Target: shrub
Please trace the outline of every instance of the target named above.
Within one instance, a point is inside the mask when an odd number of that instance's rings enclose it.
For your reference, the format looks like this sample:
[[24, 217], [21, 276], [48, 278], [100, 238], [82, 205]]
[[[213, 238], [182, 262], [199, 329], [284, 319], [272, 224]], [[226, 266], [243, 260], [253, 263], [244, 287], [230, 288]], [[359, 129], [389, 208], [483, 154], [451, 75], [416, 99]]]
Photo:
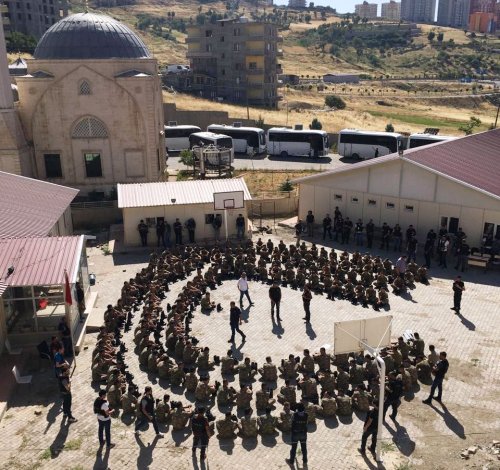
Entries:
[[395, 131], [394, 127], [392, 123], [388, 123], [385, 128], [385, 132], [395, 132]]
[[310, 129], [315, 130], [321, 130], [322, 128], [322, 123], [316, 118], [314, 118], [309, 126]]
[[325, 98], [325, 102], [326, 106], [338, 109], [344, 109], [346, 108], [346, 104], [344, 100], [340, 97], [336, 95], [327, 95]]

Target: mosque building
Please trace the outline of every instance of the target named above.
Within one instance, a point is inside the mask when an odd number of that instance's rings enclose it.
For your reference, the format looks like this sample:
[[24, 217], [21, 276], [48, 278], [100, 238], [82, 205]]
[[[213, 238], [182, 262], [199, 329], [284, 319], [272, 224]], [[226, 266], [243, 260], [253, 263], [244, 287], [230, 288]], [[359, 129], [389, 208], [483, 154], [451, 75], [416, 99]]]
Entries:
[[[6, 158], [0, 159], [0, 170], [9, 171], [80, 189], [80, 194], [98, 193], [105, 196], [114, 191], [117, 183], [134, 183], [160, 181], [165, 170], [164, 124], [161, 85], [158, 73], [158, 65], [141, 39], [128, 27], [108, 16], [91, 13], [79, 13], [67, 17], [52, 26], [39, 41], [32, 59], [27, 59], [27, 75], [16, 77], [19, 99], [17, 106], [12, 106], [5, 90], [1, 93], [0, 109], [12, 109], [18, 114], [23, 133], [17, 146], [21, 148], [29, 148], [28, 157], [19, 150], [7, 165]], [[2, 85], [6, 67], [1, 61]], [[0, 47], [0, 55], [5, 56], [5, 47]], [[0, 142], [0, 158], [4, 143]]]

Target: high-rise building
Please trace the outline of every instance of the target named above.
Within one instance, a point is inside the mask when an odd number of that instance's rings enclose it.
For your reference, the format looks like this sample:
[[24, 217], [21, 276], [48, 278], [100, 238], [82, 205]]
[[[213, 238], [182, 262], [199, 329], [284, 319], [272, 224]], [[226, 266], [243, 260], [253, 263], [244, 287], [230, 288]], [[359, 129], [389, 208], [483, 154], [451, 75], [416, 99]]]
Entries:
[[9, 31], [18, 32], [33, 36], [38, 39], [43, 35], [45, 31], [62, 18], [68, 16], [68, 2], [65, 0], [25, 0], [21, 1], [7, 0], [3, 0], [3, 4], [7, 10], [1, 14], [8, 19]]
[[355, 5], [355, 14], [362, 18], [373, 19], [377, 17], [377, 14], [378, 4], [374, 3], [369, 3], [365, 1], [361, 4], [359, 4]]
[[436, 4], [436, 0], [401, 0], [401, 18], [402, 20], [420, 23], [433, 23], [435, 19]]
[[488, 33], [492, 34], [497, 30], [498, 24], [498, 16], [494, 13], [479, 12], [475, 12], [470, 15], [468, 30], [470, 31], [484, 33]]
[[437, 25], [459, 28], [467, 28], [469, 22], [470, 0], [439, 0], [437, 19]]
[[305, 8], [306, 6], [306, 0], [289, 0], [288, 2], [288, 6], [292, 8]]
[[381, 8], [381, 17], [386, 19], [399, 21], [401, 17], [401, 3], [393, 0], [387, 3], [382, 3]]
[[470, 14], [472, 14], [477, 12], [488, 13], [494, 13], [497, 0], [471, 0], [470, 9]]
[[191, 63], [192, 82], [189, 89], [201, 96], [211, 99], [220, 98], [232, 102], [261, 106], [276, 107], [278, 99], [277, 92], [277, 75], [283, 71], [277, 61], [278, 57], [282, 57], [282, 51], [278, 46], [283, 40], [274, 24], [250, 21], [246, 18], [228, 20], [221, 20], [216, 23], [187, 27], [188, 57]]

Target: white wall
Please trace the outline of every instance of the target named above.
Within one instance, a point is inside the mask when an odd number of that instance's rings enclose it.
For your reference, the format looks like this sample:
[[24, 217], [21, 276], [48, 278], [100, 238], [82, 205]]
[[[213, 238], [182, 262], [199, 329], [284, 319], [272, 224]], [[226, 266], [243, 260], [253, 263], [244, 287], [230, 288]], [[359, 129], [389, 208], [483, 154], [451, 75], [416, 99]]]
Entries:
[[[215, 211], [213, 204], [193, 204], [189, 205], [175, 205], [139, 208], [123, 208], [124, 238], [125, 245], [140, 246], [140, 238], [137, 227], [141, 219], [163, 217], [172, 226], [171, 241], [175, 240], [173, 229], [173, 225], [176, 218], [180, 219], [181, 223], [192, 217], [196, 220], [195, 238], [196, 242], [203, 240], [214, 240], [214, 231], [211, 224], [205, 224], [205, 215], [220, 213], [224, 218], [224, 211]], [[236, 219], [240, 213], [244, 216], [247, 223], [248, 221], [246, 203], [244, 208], [227, 211], [228, 231], [229, 236], [236, 236]], [[148, 237], [148, 246], [156, 246], [157, 242], [155, 227], [150, 227]], [[186, 229], [183, 230], [183, 242], [188, 242], [188, 233]], [[220, 233], [221, 240], [225, 234], [223, 222]]]

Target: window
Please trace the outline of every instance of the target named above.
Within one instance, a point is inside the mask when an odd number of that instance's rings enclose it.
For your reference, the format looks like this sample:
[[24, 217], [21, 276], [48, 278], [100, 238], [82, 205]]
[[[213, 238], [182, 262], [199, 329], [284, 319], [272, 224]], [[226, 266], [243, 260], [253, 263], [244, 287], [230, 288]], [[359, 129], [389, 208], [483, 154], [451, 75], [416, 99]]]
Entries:
[[375, 206], [376, 206], [377, 202], [376, 200], [370, 199], [368, 201], [368, 205]]
[[390, 210], [394, 210], [395, 208], [395, 204], [390, 202], [387, 202], [386, 204], [386, 208]]
[[102, 177], [101, 157], [100, 153], [84, 153], [84, 159], [86, 171], [86, 176], [90, 178], [91, 177]]
[[241, 31], [240, 28], [235, 28], [234, 31], [234, 36], [239, 36], [241, 35]]
[[44, 154], [44, 159], [46, 175], [47, 178], [62, 178], [62, 169], [61, 165], [60, 154]]
[[206, 52], [212, 52], [212, 45], [210, 44], [206, 44]]
[[359, 202], [359, 201], [358, 197], [353, 197], [355, 196], [351, 197], [351, 203], [356, 204], [360, 203]]
[[84, 80], [80, 83], [79, 88], [79, 95], [91, 95], [91, 88], [89, 83], [85, 80]]
[[249, 62], [248, 67], [251, 70], [257, 69], [257, 63], [255, 62]]
[[95, 118], [91, 117], [86, 117], [79, 121], [75, 126], [72, 133], [72, 138], [83, 138], [87, 139], [94, 138], [107, 138], [108, 136], [107, 130], [103, 122]]
[[240, 45], [239, 43], [235, 43], [233, 46], [233, 51], [238, 52], [240, 51]]
[[342, 201], [343, 200], [343, 196], [340, 194], [335, 194], [334, 196], [334, 200], [338, 201]]
[[206, 30], [205, 35], [207, 37], [212, 37], [212, 30]]
[[413, 212], [414, 210], [414, 206], [412, 205], [405, 205], [405, 211], [409, 212]]

